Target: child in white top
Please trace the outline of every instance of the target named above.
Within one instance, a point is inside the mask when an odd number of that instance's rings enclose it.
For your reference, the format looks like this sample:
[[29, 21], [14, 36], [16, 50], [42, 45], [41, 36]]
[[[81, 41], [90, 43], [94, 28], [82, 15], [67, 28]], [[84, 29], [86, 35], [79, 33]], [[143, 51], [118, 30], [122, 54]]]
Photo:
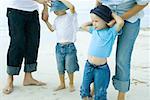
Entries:
[[[76, 53], [77, 51], [75, 46], [74, 43], [76, 40], [76, 34], [75, 34], [77, 30], [77, 14], [76, 14], [74, 6], [69, 2], [66, 0], [54, 0], [56, 1], [51, 1], [51, 7], [50, 11], [54, 11], [54, 12], [57, 16], [55, 20], [54, 21], [54, 25], [51, 25], [48, 21], [48, 19], [44, 20], [48, 27], [52, 32], [55, 30], [56, 30], [57, 42], [56, 49], [56, 53], [57, 67], [59, 74], [60, 84], [55, 90], [55, 91], [63, 89], [65, 89], [65, 79], [64, 81], [65, 73], [65, 69], [67, 72], [69, 77], [70, 83], [69, 82], [70, 92], [71, 92], [75, 90], [74, 87], [74, 72], [79, 70], [79, 67]], [[68, 9], [70, 9], [71, 13], [65, 11]]]

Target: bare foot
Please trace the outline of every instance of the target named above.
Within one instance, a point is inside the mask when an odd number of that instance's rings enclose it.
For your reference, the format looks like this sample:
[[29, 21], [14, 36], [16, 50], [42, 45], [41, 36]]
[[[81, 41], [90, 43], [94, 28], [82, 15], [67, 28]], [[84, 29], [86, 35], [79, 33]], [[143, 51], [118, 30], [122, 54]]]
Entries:
[[75, 91], [75, 89], [74, 85], [71, 85], [70, 83], [69, 87], [70, 91], [71, 92]]
[[12, 93], [14, 88], [13, 87], [13, 76], [8, 76], [7, 83], [6, 87], [3, 89], [3, 93], [5, 94], [9, 94]]
[[88, 97], [83, 97], [82, 100], [88, 100]]
[[25, 81], [24, 79], [23, 85], [26, 86], [34, 85], [35, 86], [41, 86], [46, 85], [46, 83], [33, 79], [26, 79]]
[[3, 93], [5, 94], [9, 94], [13, 92], [13, 84], [11, 84], [7, 86], [3, 89]]
[[65, 85], [61, 85], [59, 86], [55, 89], [54, 90], [54, 91], [58, 91], [66, 88]]

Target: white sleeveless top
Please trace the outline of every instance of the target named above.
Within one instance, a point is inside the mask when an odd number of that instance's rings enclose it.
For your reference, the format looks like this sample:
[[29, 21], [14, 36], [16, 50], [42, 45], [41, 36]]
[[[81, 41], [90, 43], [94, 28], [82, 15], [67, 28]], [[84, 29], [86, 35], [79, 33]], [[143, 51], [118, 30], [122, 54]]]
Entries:
[[8, 8], [12, 8], [25, 11], [31, 11], [38, 10], [38, 5], [36, 1], [32, 0], [7, 0], [8, 2], [7, 8], [8, 6]]

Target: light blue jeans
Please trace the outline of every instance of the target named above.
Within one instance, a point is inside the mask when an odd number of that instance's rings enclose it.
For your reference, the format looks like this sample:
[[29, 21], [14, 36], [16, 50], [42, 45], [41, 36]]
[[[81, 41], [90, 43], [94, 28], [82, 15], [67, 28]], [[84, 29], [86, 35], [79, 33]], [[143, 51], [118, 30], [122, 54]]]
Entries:
[[63, 74], [65, 73], [65, 69], [68, 73], [72, 73], [76, 71], [79, 71], [79, 68], [77, 56], [77, 51], [75, 46], [74, 43], [64, 44], [57, 43], [56, 48], [56, 53], [57, 67], [59, 74]]
[[137, 22], [131, 23], [127, 21], [125, 21], [125, 24], [122, 31], [122, 35], [118, 36], [117, 46], [116, 55], [116, 67], [115, 74], [112, 79], [113, 79], [113, 84], [116, 90], [119, 90], [121, 92], [125, 92], [129, 91], [130, 87], [130, 65], [132, 52], [134, 45], [136, 39], [138, 35], [140, 27], [140, 18], [139, 20], [135, 21]]

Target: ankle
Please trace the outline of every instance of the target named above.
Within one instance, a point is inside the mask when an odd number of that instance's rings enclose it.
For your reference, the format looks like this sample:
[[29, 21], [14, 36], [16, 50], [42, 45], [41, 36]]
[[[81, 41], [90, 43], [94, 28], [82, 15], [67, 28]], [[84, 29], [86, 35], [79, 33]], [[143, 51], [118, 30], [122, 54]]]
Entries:
[[13, 83], [13, 76], [9, 75], [7, 79], [7, 80], [9, 83]]

